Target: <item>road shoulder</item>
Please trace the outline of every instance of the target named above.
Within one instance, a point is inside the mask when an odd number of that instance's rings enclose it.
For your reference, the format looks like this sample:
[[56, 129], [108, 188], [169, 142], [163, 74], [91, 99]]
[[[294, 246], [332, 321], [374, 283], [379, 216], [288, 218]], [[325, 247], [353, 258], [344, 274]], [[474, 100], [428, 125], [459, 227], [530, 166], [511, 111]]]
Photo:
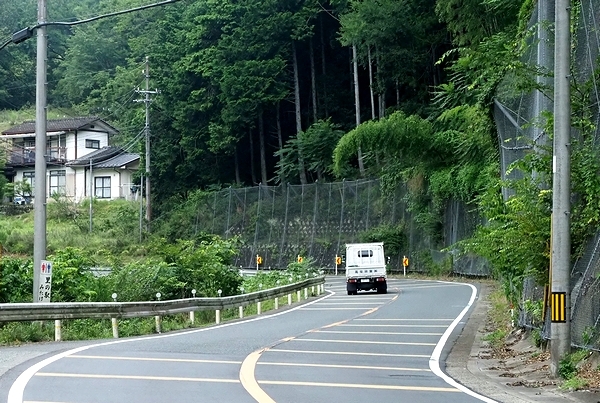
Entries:
[[[478, 393], [502, 403], [518, 403], [541, 402], [547, 403], [566, 402], [597, 403], [600, 399], [600, 395], [592, 392], [564, 392], [559, 389], [556, 382], [551, 379], [546, 369], [542, 368], [544, 364], [539, 361], [529, 362], [523, 362], [516, 359], [510, 363], [516, 370], [508, 373], [502, 369], [507, 365], [506, 360], [490, 359], [490, 350], [484, 338], [488, 312], [490, 308], [488, 297], [492, 287], [484, 282], [476, 282], [479, 293], [476, 301], [460, 336], [452, 348], [446, 360], [446, 373], [458, 382]], [[527, 341], [522, 341], [519, 348], [527, 349]]]

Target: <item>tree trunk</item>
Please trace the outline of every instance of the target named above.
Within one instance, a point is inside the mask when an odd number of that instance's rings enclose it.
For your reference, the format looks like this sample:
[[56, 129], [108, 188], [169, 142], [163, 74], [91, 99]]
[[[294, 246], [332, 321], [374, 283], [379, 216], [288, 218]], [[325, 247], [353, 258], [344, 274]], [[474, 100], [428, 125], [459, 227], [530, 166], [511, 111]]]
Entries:
[[325, 116], [327, 118], [329, 117], [328, 112], [328, 106], [326, 77], [326, 70], [325, 47], [324, 33], [323, 24], [323, 16], [320, 21], [321, 30], [320, 34], [321, 46], [321, 57], [322, 65], [323, 87], [323, 96], [322, 96], [324, 108]]
[[[280, 116], [280, 104], [278, 101], [276, 108], [276, 123], [277, 135], [279, 150], [281, 151], [283, 148], [283, 143], [282, 132]], [[285, 173], [281, 171], [280, 176], [280, 182], [281, 186], [286, 184], [286, 180]], [[282, 158], [280, 155], [280, 163], [282, 163]]]
[[249, 129], [249, 135], [250, 155], [250, 163], [251, 175], [252, 185], [257, 184], [257, 180], [255, 172], [254, 151], [254, 146], [253, 142], [252, 129]]
[[310, 54], [311, 76], [311, 84], [312, 100], [313, 122], [317, 122], [317, 103], [316, 82], [316, 78], [315, 63], [313, 42], [311, 37], [310, 42]]
[[373, 78], [372, 59], [370, 45], [368, 48], [368, 62], [369, 74], [370, 94], [371, 108], [372, 116], [372, 120], [376, 120], [375, 104], [374, 99]]
[[264, 126], [263, 113], [262, 108], [259, 111], [258, 122], [259, 120], [259, 141], [260, 151], [261, 173], [261, 182], [263, 185], [267, 185], [268, 177], [267, 177], [266, 154], [264, 135]]
[[395, 81], [396, 93], [396, 99], [397, 103], [396, 105], [399, 110], [400, 108], [400, 92], [399, 85], [397, 77]]
[[[360, 101], [359, 94], [358, 71], [357, 51], [355, 43], [353, 44], [352, 49], [353, 61], [352, 59], [353, 69], [354, 84], [355, 102], [356, 126], [358, 127], [361, 123], [360, 114]], [[359, 169], [361, 176], [365, 177], [365, 171], [361, 148], [359, 144], [357, 152], [358, 152], [358, 159]]]
[[[295, 42], [292, 40], [293, 54], [294, 84], [295, 94], [295, 103], [296, 125], [296, 133], [299, 139], [302, 131], [301, 117], [300, 98], [299, 76], [298, 73], [298, 66]], [[301, 184], [307, 184], [307, 179], [305, 169], [304, 159], [301, 148], [298, 151], [299, 175]]]
[[376, 49], [377, 75], [377, 83], [379, 95], [378, 99], [379, 103], [379, 117], [380, 119], [385, 117], [385, 107], [386, 109], [385, 101], [385, 97], [386, 89], [382, 79], [379, 67], [380, 65], [380, 54], [377, 48]]
[[234, 155], [235, 175], [236, 180], [236, 184], [240, 187], [242, 183], [240, 175], [240, 171], [238, 153], [238, 149], [237, 144], [235, 150]]

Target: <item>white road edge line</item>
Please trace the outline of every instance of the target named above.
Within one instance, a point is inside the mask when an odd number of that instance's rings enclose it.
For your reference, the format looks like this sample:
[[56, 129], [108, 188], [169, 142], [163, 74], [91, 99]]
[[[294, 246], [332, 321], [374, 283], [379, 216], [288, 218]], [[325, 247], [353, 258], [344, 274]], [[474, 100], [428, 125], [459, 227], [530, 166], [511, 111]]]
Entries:
[[448, 384], [477, 399], [489, 403], [498, 403], [497, 401], [477, 393], [460, 384], [441, 370], [439, 361], [444, 347], [453, 331], [474, 303], [477, 295], [477, 289], [473, 284], [461, 283], [472, 288], [472, 294], [468, 304], [450, 325], [441, 337], [432, 354], [429, 361], [429, 366], [432, 372], [437, 376], [443, 379]]
[[145, 337], [129, 339], [124, 339], [113, 341], [93, 344], [72, 349], [50, 357], [39, 362], [30, 367], [20, 374], [12, 385], [9, 391], [7, 403], [23, 403], [24, 390], [27, 384], [36, 373], [48, 365], [62, 358], [96, 347], [115, 344], [119, 344], [146, 340], [150, 339], [174, 337], [207, 331], [265, 319], [275, 317], [295, 311], [305, 306], [311, 305], [328, 298], [335, 293], [325, 290], [329, 294], [310, 302], [281, 312], [268, 315], [255, 317], [247, 320], [235, 322], [177, 333], [172, 334], [156, 335]]

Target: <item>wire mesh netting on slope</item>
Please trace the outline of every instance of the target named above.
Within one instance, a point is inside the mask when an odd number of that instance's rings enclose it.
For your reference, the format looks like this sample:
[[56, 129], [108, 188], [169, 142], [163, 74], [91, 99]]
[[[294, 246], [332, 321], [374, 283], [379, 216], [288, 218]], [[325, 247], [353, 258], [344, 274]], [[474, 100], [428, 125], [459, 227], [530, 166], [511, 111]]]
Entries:
[[274, 186], [260, 186], [249, 188], [231, 188], [209, 194], [198, 202], [194, 230], [213, 233], [226, 238], [237, 236], [243, 241], [243, 247], [235, 262], [237, 266], [252, 267], [256, 265], [256, 254], [263, 258], [263, 267], [281, 268], [296, 260], [298, 255], [313, 258], [320, 267], [335, 269], [335, 256], [343, 256], [346, 243], [365, 241], [366, 234], [378, 228], [402, 228], [403, 238], [395, 248], [390, 245], [386, 248], [392, 270], [401, 270], [403, 256], [408, 256], [411, 262], [409, 270], [422, 271], [430, 269], [432, 265], [452, 264], [452, 268], [457, 274], [489, 276], [489, 269], [485, 261], [476, 257], [463, 257], [452, 260], [452, 255], [442, 249], [470, 236], [481, 221], [474, 210], [456, 201], [448, 203], [444, 219], [443, 245], [437, 245], [418, 228], [404, 201], [405, 193], [401, 188], [393, 195], [383, 195], [379, 180], [360, 180], [321, 184]]
[[[553, 113], [553, 81], [554, 15], [554, 2], [537, 2], [529, 24], [530, 32], [535, 33], [527, 39], [527, 50], [521, 60], [531, 68], [531, 78], [540, 89], [526, 92], [520, 90], [518, 76], [513, 72], [506, 75], [498, 89], [494, 103], [494, 115], [500, 144], [503, 179], [517, 179], [520, 173], [508, 168], [528, 152], [551, 152], [552, 141], [544, 129], [546, 117]], [[574, 19], [572, 65], [572, 98], [583, 105], [582, 109], [594, 130], [592, 137], [596, 147], [600, 146], [600, 96], [597, 79], [598, 61], [600, 54], [600, 0], [583, 0], [574, 4], [572, 12]], [[573, 346], [600, 350], [600, 231], [588, 243], [585, 250], [575, 263], [571, 271], [571, 338]], [[543, 321], [541, 317], [544, 294], [544, 286], [529, 278], [523, 282], [522, 304], [518, 322], [521, 326], [540, 329], [543, 338], [550, 339], [550, 319], [548, 313]], [[507, 188], [502, 191], [506, 200], [514, 193]], [[577, 130], [571, 129], [573, 138], [581, 137]]]

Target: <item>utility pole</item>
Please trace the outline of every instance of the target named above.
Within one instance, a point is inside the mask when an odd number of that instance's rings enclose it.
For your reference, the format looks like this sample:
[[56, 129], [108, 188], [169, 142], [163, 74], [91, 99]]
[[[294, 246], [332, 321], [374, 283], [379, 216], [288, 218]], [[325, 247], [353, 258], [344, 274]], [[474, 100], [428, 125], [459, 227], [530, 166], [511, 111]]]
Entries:
[[47, 18], [46, 0], [38, 0], [38, 18], [36, 68], [36, 109], [35, 132], [35, 162], [34, 237], [33, 290], [33, 302], [38, 302], [38, 298], [40, 283], [40, 271], [41, 263], [46, 257], [46, 176], [46, 160], [47, 112], [46, 108], [47, 98], [47, 29], [45, 25]]
[[150, 91], [149, 86], [150, 73], [149, 72], [149, 58], [147, 55], [145, 62], [145, 72], [144, 70], [146, 85], [145, 90], [137, 90], [138, 93], [145, 94], [145, 98], [140, 100], [135, 100], [135, 102], [145, 102], [145, 165], [146, 187], [145, 191], [146, 197], [146, 210], [145, 217], [147, 226], [149, 227], [151, 216], [150, 170], [150, 130], [149, 107], [152, 101], [150, 98], [150, 94], [158, 94], [159, 90]]
[[570, 325], [570, 250], [571, 246], [570, 227], [570, 199], [571, 189], [570, 176], [571, 172], [570, 159], [570, 132], [571, 126], [570, 117], [571, 113], [570, 98], [570, 0], [555, 0], [555, 43], [554, 66], [554, 113], [553, 198], [552, 219], [551, 290], [551, 374], [556, 377], [558, 373], [560, 361], [570, 353], [571, 344]]

